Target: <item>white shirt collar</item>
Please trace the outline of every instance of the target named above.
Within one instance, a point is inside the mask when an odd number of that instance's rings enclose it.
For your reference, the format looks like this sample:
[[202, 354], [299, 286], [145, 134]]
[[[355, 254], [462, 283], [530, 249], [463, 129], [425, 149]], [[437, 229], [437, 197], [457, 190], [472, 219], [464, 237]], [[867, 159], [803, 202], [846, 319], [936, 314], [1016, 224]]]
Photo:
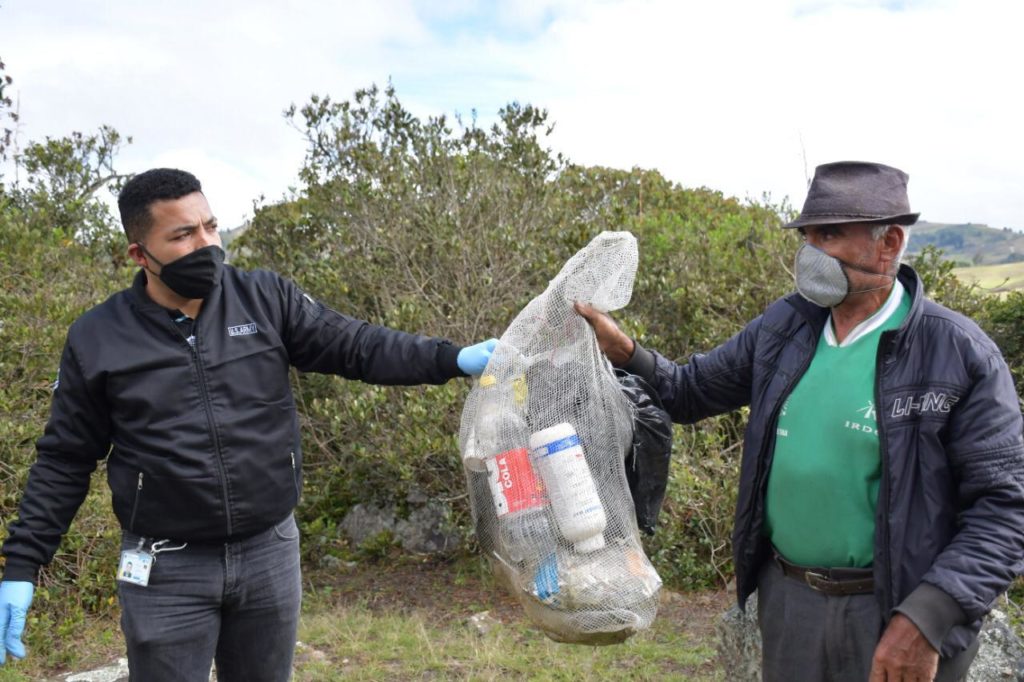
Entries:
[[823, 333], [827, 344], [833, 347], [848, 347], [864, 336], [875, 330], [887, 321], [898, 309], [905, 293], [904, 287], [897, 278], [888, 298], [881, 308], [868, 318], [857, 325], [841, 343], [837, 343], [831, 312], [826, 323]]

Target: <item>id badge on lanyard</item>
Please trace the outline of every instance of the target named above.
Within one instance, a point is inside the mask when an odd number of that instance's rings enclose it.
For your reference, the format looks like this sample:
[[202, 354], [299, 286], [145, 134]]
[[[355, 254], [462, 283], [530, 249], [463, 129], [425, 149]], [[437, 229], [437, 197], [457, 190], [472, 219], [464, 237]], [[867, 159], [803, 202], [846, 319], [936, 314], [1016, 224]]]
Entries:
[[144, 587], [148, 585], [152, 568], [156, 561], [156, 554], [165, 551], [176, 551], [186, 548], [187, 542], [175, 547], [164, 547], [168, 540], [155, 541], [148, 552], [144, 548], [147, 538], [140, 538], [138, 546], [133, 550], [125, 550], [121, 552], [120, 562], [117, 573], [117, 579], [122, 582], [130, 583]]

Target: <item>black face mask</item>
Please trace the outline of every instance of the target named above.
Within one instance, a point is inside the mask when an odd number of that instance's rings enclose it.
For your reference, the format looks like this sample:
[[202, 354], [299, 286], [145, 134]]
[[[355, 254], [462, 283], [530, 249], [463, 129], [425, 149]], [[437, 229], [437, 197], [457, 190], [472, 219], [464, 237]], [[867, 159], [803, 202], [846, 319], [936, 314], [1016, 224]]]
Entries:
[[160, 263], [140, 242], [139, 246], [146, 255], [161, 267], [158, 277], [171, 290], [186, 299], [204, 299], [220, 281], [222, 275], [225, 253], [221, 247], [212, 245], [198, 249], [167, 264]]

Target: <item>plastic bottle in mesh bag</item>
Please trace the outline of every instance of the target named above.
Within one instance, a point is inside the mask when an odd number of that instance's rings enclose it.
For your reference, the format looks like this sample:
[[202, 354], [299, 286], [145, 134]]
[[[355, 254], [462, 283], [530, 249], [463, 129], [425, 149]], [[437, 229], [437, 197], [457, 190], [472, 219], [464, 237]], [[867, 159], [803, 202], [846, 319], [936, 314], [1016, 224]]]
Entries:
[[[483, 395], [475, 429], [476, 451], [484, 463], [496, 524], [498, 541], [493, 550], [513, 574], [515, 584], [544, 602], [554, 599], [558, 592], [556, 541], [549, 516], [549, 501], [543, 484], [533, 467], [527, 447], [529, 432], [522, 412], [525, 401], [525, 385], [520, 378], [503, 387], [493, 375], [484, 375], [480, 381]], [[482, 529], [478, 528], [478, 536], [495, 536], [494, 529]], [[478, 520], [493, 517], [488, 512], [478, 514]]]
[[551, 505], [559, 531], [564, 538], [572, 543], [576, 552], [591, 552], [606, 546], [603, 534], [606, 524], [606, 516], [592, 476], [583, 452], [578, 434], [571, 424], [561, 423], [531, 434], [529, 442], [532, 458], [548, 491]]

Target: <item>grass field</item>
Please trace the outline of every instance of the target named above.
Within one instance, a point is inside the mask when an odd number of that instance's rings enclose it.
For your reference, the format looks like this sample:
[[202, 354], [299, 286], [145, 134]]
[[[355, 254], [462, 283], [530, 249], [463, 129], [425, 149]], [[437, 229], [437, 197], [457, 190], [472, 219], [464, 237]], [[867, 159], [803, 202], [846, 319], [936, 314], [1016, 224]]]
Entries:
[[1024, 262], [957, 268], [954, 271], [957, 277], [964, 281], [976, 283], [982, 288], [993, 293], [999, 293], [1013, 290], [1024, 289]]
[[[684, 593], [665, 591], [653, 626], [618, 645], [598, 647], [554, 643], [529, 623], [519, 604], [499, 585], [477, 557], [450, 562], [398, 557], [379, 563], [364, 563], [336, 570], [309, 570], [306, 574], [294, 678], [297, 682], [424, 680], [518, 680], [548, 682], [631, 682], [635, 680], [691, 680], [695, 682], [724, 682], [723, 670], [716, 658], [716, 622], [736, 597], [724, 590]], [[0, 666], [0, 682], [60, 682], [69, 674], [108, 665], [124, 655], [124, 644], [113, 613], [71, 626], [63, 636], [40, 632], [26, 659]], [[470, 617], [487, 611], [486, 633], [468, 625]]]

